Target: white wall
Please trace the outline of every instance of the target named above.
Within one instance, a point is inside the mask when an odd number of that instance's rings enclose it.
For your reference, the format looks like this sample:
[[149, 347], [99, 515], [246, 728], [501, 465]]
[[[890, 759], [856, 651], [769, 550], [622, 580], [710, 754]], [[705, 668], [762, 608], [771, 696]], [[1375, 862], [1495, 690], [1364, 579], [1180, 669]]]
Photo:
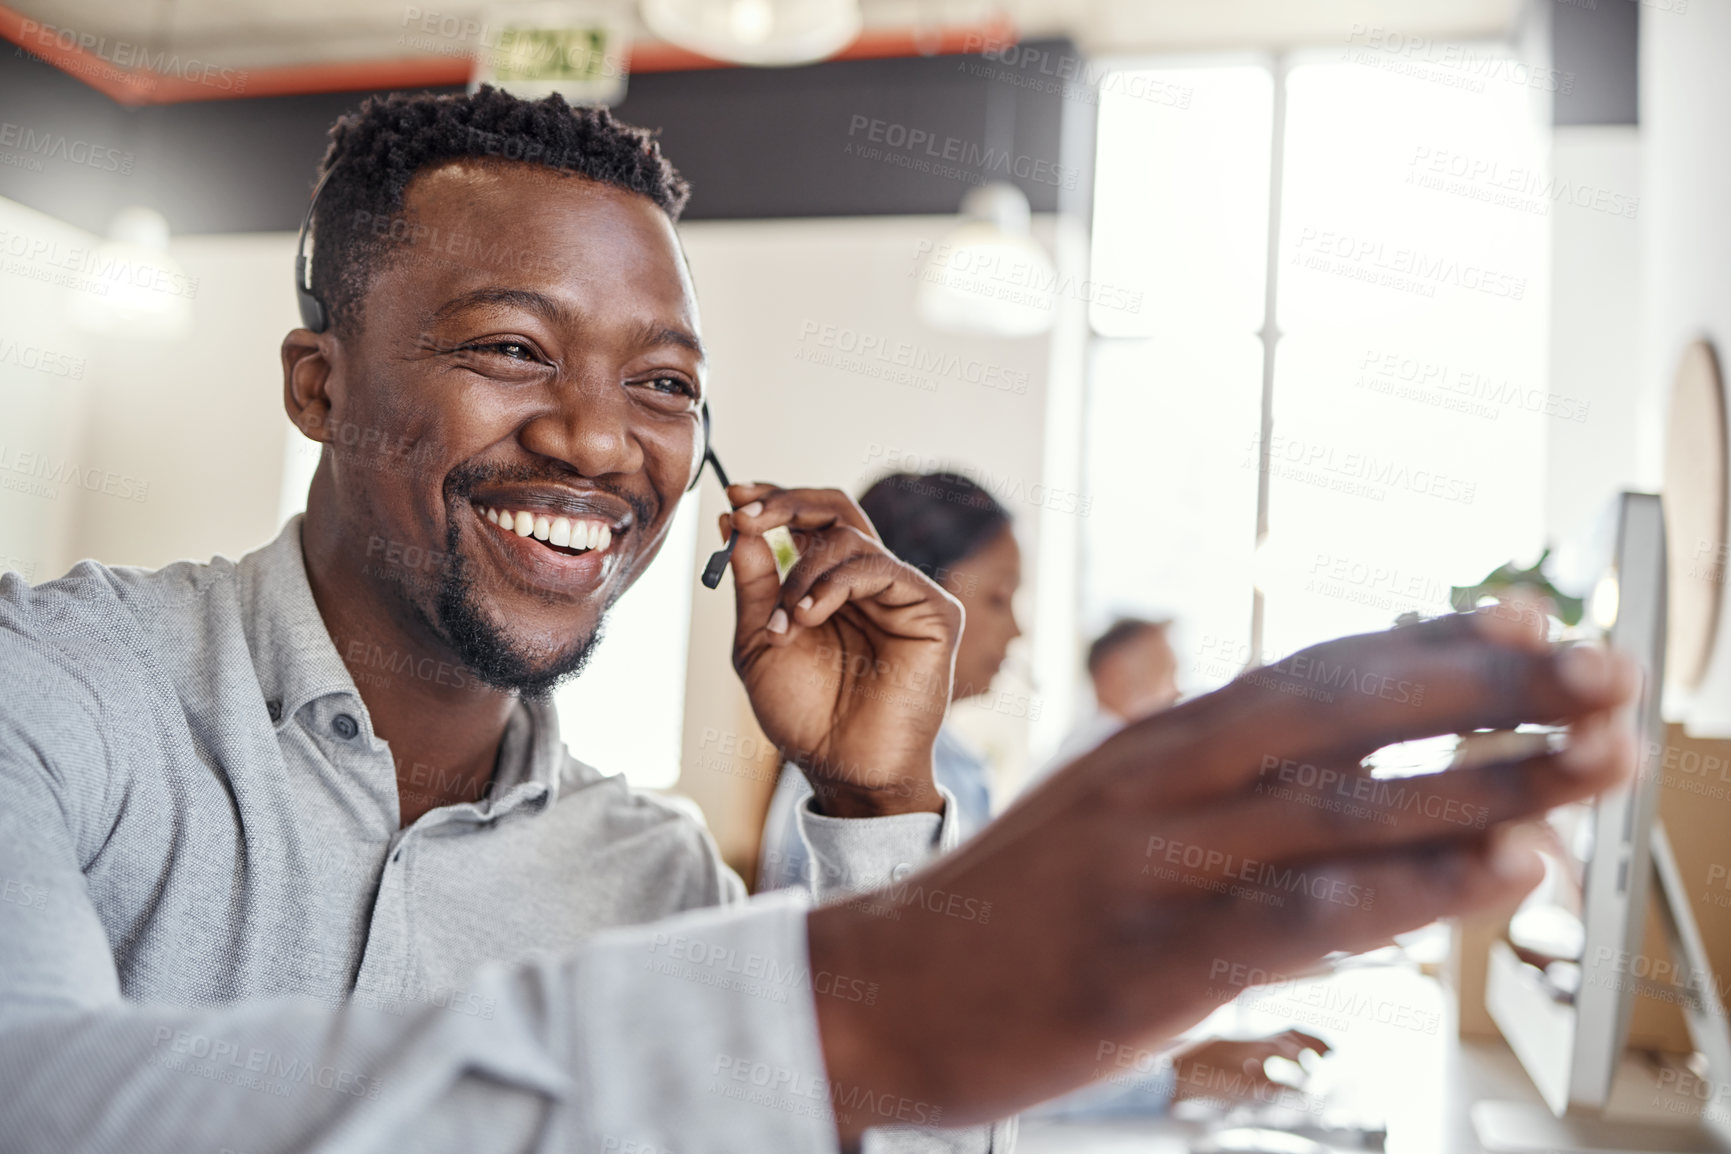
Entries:
[[[78, 330], [73, 316], [118, 287], [89, 256], [100, 239], [10, 202], [0, 201], [0, 225], [8, 247], [27, 246], [34, 255], [6, 256], [0, 291], [0, 442], [6, 445], [0, 478], [27, 482], [0, 489], [0, 560], [26, 570], [36, 582], [58, 576], [81, 557], [154, 567], [182, 557], [237, 556], [275, 533], [284, 441], [276, 345], [293, 322], [294, 306], [286, 278], [293, 237], [263, 236], [188, 239], [174, 244], [172, 254], [198, 286], [189, 291], [195, 336], [169, 342], [93, 335]], [[47, 349], [75, 374], [33, 370], [15, 362], [33, 348]], [[20, 453], [36, 454], [37, 476], [17, 472]]]
[[[1636, 456], [1635, 474], [1641, 486], [1656, 489], [1662, 480], [1664, 415], [1671, 380], [1684, 345], [1703, 336], [1715, 344], [1723, 366], [1731, 356], [1731, 143], [1731, 72], [1724, 64], [1731, 47], [1731, 3], [1708, 0], [1679, 11], [1641, 6], [1642, 233], [1644, 284], [1636, 424], [1629, 434]], [[1722, 609], [1715, 652], [1697, 698], [1698, 714], [1689, 721], [1697, 736], [1731, 737], [1731, 616]]]
[[197, 279], [189, 336], [161, 342], [104, 338], [93, 363], [90, 416], [85, 437], [87, 452], [107, 466], [149, 480], [149, 499], [140, 504], [88, 499], [78, 519], [75, 541], [78, 554], [111, 563], [159, 566], [180, 558], [237, 557], [272, 538], [279, 529], [287, 420], [283, 407], [279, 347], [283, 336], [299, 323], [292, 290], [293, 233], [186, 237], [171, 244], [171, 253], [188, 277]]
[[104, 277], [87, 273], [67, 277], [70, 287], [45, 284], [17, 272], [17, 265], [95, 267], [85, 256], [100, 239], [8, 202], [0, 201], [0, 225], [9, 237], [46, 237], [54, 247], [33, 262], [8, 259], [0, 283], [1, 339], [74, 352], [81, 375], [75, 380], [10, 364], [0, 343], [0, 442], [6, 446], [0, 474], [25, 451], [49, 456], [54, 473], [75, 472], [81, 482], [53, 484], [54, 498], [0, 489], [0, 559], [22, 566], [36, 582], [56, 578], [80, 558], [156, 567], [181, 558], [235, 557], [272, 537], [277, 529], [285, 441], [277, 347], [296, 315], [286, 273], [292, 258], [293, 236], [200, 237], [175, 242], [171, 254], [197, 286], [191, 290], [192, 336], [166, 341], [87, 335], [71, 320], [77, 309], [103, 297]]
[[[1568, 542], [1585, 533], [1616, 492], [1638, 485], [1640, 471], [1633, 431], [1640, 426], [1642, 289], [1641, 233], [1654, 207], [1643, 199], [1634, 205], [1634, 217], [1590, 208], [1577, 206], [1568, 194], [1552, 200], [1550, 391], [1574, 402], [1561, 411], [1584, 414], [1585, 420], [1547, 420], [1549, 445], [1545, 524], [1553, 542]], [[1551, 174], [1557, 188], [1610, 193], [1600, 204], [1625, 206], [1641, 195], [1641, 139], [1635, 126], [1559, 127], [1552, 134]]]
[[[103, 287], [65, 271], [78, 266], [97, 238], [9, 200], [0, 199], [0, 570], [15, 570], [34, 582], [58, 575], [76, 559], [75, 535], [78, 512], [86, 496], [83, 484], [94, 478], [100, 500], [117, 500], [99, 492], [106, 479], [103, 462], [83, 452], [84, 416], [92, 391], [94, 343], [74, 326], [72, 316], [79, 298]], [[132, 509], [144, 507], [128, 499]]]

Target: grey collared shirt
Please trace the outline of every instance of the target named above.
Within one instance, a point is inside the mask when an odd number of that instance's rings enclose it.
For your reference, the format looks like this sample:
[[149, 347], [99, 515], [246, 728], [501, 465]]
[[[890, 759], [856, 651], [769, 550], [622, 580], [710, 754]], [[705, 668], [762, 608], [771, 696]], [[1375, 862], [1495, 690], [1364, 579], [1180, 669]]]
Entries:
[[[242, 558], [149, 571], [81, 563], [62, 579], [31, 587], [13, 573], [0, 580], [0, 1148], [48, 1151], [574, 1151], [637, 1154], [835, 1150], [835, 1104], [876, 1122], [942, 1125], [927, 1103], [883, 1102], [826, 1082], [813, 997], [871, 997], [863, 977], [809, 972], [803, 895], [750, 901], [704, 829], [679, 811], [571, 758], [549, 707], [526, 702], [510, 717], [492, 784], [480, 802], [439, 807], [399, 830], [399, 770], [323, 625], [306, 579], [297, 517], [272, 544]], [[955, 840], [953, 822], [928, 813], [848, 822], [805, 811], [801, 830], [838, 889], [881, 885]], [[877, 1129], [867, 1149], [1006, 1149], [1009, 1127], [952, 1131]], [[436, 677], [440, 673], [389, 661], [368, 676]]]

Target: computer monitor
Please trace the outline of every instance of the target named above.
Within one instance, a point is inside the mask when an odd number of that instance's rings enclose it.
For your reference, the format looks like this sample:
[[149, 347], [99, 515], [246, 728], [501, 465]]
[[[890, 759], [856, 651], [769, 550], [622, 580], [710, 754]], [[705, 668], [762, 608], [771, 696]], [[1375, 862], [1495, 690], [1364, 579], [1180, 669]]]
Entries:
[[[1558, 845], [1545, 882], [1511, 923], [1510, 939], [1492, 946], [1486, 989], [1487, 1008], [1545, 1102], [1546, 1109], [1509, 1102], [1479, 1102], [1472, 1115], [1483, 1148], [1496, 1152], [1624, 1151], [1731, 1151], [1730, 1130], [1710, 1110], [1703, 1121], [1678, 1125], [1659, 1116], [1615, 1118], [1605, 1112], [1627, 1041], [1634, 998], [1656, 961], [1642, 953], [1651, 895], [1677, 955], [1662, 972], [1683, 974], [1693, 1041], [1717, 1079], [1731, 1078], [1731, 1038], [1688, 903], [1657, 816], [1659, 779], [1652, 751], [1662, 748], [1665, 733], [1659, 710], [1666, 644], [1666, 553], [1660, 497], [1626, 492], [1614, 500], [1593, 547], [1598, 577], [1588, 609], [1592, 629], [1610, 646], [1634, 658], [1642, 672], [1641, 692], [1618, 720], [1632, 732], [1644, 762], [1632, 783], [1589, 803], [1565, 808], [1551, 817]], [[1517, 930], [1524, 917], [1549, 943], [1523, 942]]]

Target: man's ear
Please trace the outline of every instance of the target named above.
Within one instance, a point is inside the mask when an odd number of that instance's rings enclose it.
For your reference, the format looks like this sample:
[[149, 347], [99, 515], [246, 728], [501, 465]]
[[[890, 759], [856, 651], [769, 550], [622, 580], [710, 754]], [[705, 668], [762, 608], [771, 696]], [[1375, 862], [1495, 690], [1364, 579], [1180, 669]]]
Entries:
[[335, 338], [331, 333], [316, 334], [305, 328], [296, 328], [285, 336], [281, 349], [284, 378], [284, 400], [286, 413], [307, 438], [327, 444], [334, 438], [333, 417], [331, 345]]

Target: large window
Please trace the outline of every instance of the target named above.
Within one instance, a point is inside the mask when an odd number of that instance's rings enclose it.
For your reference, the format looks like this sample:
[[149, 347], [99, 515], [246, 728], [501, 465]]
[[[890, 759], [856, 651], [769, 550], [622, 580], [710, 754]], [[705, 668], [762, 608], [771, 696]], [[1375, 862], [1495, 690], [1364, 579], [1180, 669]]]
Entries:
[[1141, 292], [1141, 310], [1096, 310], [1090, 370], [1087, 479], [1096, 512], [1086, 528], [1083, 618], [1094, 629], [1125, 611], [1178, 617], [1185, 689], [1214, 688], [1254, 659], [1266, 659], [1332, 635], [1386, 627], [1404, 612], [1446, 612], [1450, 584], [1471, 584], [1504, 560], [1533, 558], [1542, 544], [1544, 421], [1570, 417], [1545, 381], [1547, 218], [1551, 203], [1534, 94], [1517, 67], [1484, 67], [1497, 50], [1465, 48], [1458, 57], [1475, 68], [1395, 71], [1338, 54], [1252, 64], [1124, 69], [1101, 85], [1093, 258], [1095, 279]]
[[1257, 481], [1252, 440], [1259, 425], [1262, 354], [1258, 336], [1264, 304], [1273, 83], [1267, 67], [1240, 66], [1160, 69], [1108, 75], [1102, 85], [1091, 273], [1097, 281], [1125, 289], [1115, 299], [1141, 299], [1137, 310], [1094, 308], [1089, 376], [1085, 482], [1093, 501], [1084, 531], [1083, 624], [1093, 633], [1118, 614], [1177, 618], [1185, 687], [1210, 687], [1221, 682], [1195, 661], [1199, 648], [1242, 644], [1249, 618]]

